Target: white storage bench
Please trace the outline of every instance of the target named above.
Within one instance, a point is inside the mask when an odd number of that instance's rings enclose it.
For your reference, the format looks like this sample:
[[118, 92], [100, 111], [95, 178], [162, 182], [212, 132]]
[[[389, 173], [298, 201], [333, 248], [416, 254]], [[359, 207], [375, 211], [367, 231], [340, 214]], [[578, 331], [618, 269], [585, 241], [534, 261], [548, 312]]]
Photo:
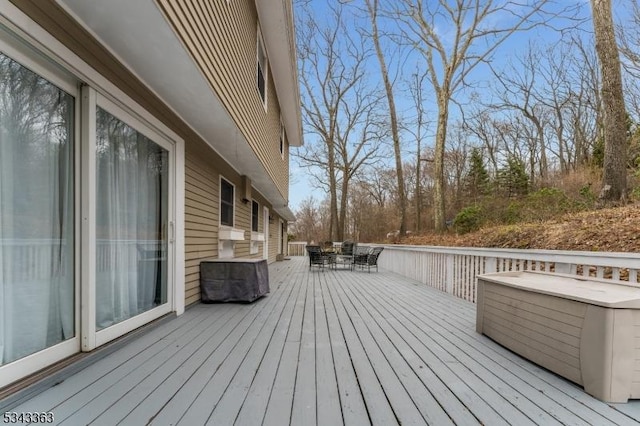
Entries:
[[630, 399], [640, 398], [640, 289], [622, 282], [551, 273], [518, 271], [478, 275], [476, 330], [506, 347], [532, 361], [584, 387], [586, 392], [606, 402], [626, 402]]

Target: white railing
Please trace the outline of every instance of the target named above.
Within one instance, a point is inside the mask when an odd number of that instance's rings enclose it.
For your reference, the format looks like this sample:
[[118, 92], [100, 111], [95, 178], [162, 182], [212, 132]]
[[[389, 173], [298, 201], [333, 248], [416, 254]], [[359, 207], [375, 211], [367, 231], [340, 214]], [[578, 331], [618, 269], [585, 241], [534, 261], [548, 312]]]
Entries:
[[42, 279], [54, 276], [64, 276], [69, 272], [65, 270], [66, 264], [67, 248], [65, 240], [49, 239], [0, 239], [0, 260], [2, 264], [3, 278], [9, 282], [17, 282]]
[[[307, 256], [305, 247], [309, 244], [306, 242], [294, 241], [290, 241], [292, 242], [288, 242], [288, 256]], [[333, 242], [334, 249], [341, 247], [342, 243], [340, 242]], [[321, 243], [322, 246], [325, 243]]]
[[289, 242], [288, 245], [288, 255], [291, 256], [306, 256], [306, 252], [305, 248], [307, 244], [306, 242]]
[[380, 256], [378, 263], [380, 267], [397, 273], [472, 302], [476, 301], [476, 278], [478, 274], [507, 271], [544, 271], [626, 281], [639, 286], [640, 256], [634, 253], [583, 252], [567, 251], [468, 248], [448, 247], [384, 245], [385, 249]]
[[[74, 254], [68, 250], [66, 241], [53, 239], [0, 239], [0, 259], [5, 280], [18, 282], [28, 280], [48, 279], [54, 276], [63, 276], [70, 272], [64, 269], [73, 265], [72, 259], [67, 259]], [[114, 260], [117, 256], [121, 267], [135, 267], [139, 261], [147, 260], [150, 256], [156, 258], [163, 255], [163, 242], [155, 240], [106, 240], [98, 239], [96, 245], [96, 268], [98, 272], [113, 269]]]

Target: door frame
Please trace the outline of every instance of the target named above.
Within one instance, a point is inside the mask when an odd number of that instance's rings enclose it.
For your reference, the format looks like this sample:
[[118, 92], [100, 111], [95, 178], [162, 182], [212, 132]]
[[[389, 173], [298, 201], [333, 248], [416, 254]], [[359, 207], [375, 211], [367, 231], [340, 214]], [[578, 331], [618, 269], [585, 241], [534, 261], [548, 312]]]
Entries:
[[[95, 333], [85, 342], [83, 314], [80, 307], [96, 305], [85, 305], [86, 298], [91, 296], [81, 284], [95, 266], [95, 233], [86, 223], [93, 219], [82, 215], [87, 211], [85, 195], [92, 199], [96, 193], [86, 192], [91, 182], [84, 181], [87, 165], [91, 165], [95, 157], [89, 157], [92, 152], [84, 147], [86, 137], [95, 127], [95, 122], [87, 128], [82, 118], [83, 109], [94, 104], [98, 93], [127, 112], [127, 123], [134, 119], [172, 143], [173, 147], [169, 182], [173, 189], [173, 195], [169, 205], [173, 219], [168, 224], [168, 246], [173, 254], [168, 260], [172, 265], [172, 274], [168, 276], [169, 287], [167, 297], [172, 302], [168, 305], [178, 316], [185, 311], [185, 234], [184, 230], [185, 212], [185, 143], [182, 138], [138, 103], [106, 77], [93, 68], [13, 4], [3, 1], [0, 17], [0, 48], [12, 58], [74, 96], [76, 100], [76, 117], [74, 141], [74, 213], [75, 309], [74, 314], [75, 336], [63, 342], [0, 367], [0, 388], [83, 350], [88, 350], [117, 336], [108, 335], [126, 332], [112, 327], [107, 328], [108, 332], [96, 339]], [[148, 322], [149, 318], [138, 315], [129, 324], [129, 328], [135, 328]], [[79, 89], [80, 86], [94, 89]], [[83, 94], [89, 97], [83, 101]]]
[[[175, 201], [175, 144], [160, 133], [156, 132], [144, 122], [138, 119], [127, 110], [99, 93], [91, 86], [83, 86], [82, 91], [82, 112], [81, 137], [83, 169], [82, 178], [82, 245], [87, 256], [82, 257], [82, 286], [81, 337], [81, 349], [86, 352], [92, 350], [174, 310], [175, 288], [175, 244], [174, 231], [176, 202]], [[167, 208], [167, 302], [135, 316], [101, 330], [96, 330], [96, 275], [97, 267], [96, 204], [97, 196], [96, 181], [96, 108], [100, 107], [168, 151], [169, 165]]]
[[8, 57], [70, 95], [74, 97], [74, 134], [72, 138], [73, 161], [72, 170], [74, 182], [73, 219], [74, 238], [73, 245], [73, 272], [74, 304], [73, 308], [74, 322], [74, 336], [61, 342], [4, 365], [0, 365], [0, 388], [10, 384], [37, 371], [79, 352], [80, 348], [80, 303], [78, 295], [80, 294], [80, 256], [81, 250], [79, 238], [80, 208], [79, 186], [80, 178], [80, 140], [79, 136], [80, 122], [80, 93], [76, 79], [72, 74], [53, 66], [38, 54], [27, 41], [17, 39], [9, 32], [12, 28], [5, 19], [0, 16], [0, 51]]
[[270, 236], [269, 227], [269, 222], [270, 212], [268, 207], [264, 205], [263, 210], [263, 220], [264, 234], [263, 255], [263, 259], [269, 260], [269, 240]]

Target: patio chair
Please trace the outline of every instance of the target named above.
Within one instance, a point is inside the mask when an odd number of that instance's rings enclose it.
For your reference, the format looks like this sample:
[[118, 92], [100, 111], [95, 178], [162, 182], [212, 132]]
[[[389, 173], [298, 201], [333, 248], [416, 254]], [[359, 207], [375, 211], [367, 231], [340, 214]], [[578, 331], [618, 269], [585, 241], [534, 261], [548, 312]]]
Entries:
[[331, 258], [328, 254], [324, 253], [320, 246], [308, 245], [307, 244], [306, 249], [309, 256], [309, 266], [310, 270], [314, 265], [324, 269], [324, 266], [331, 263]]
[[357, 245], [355, 242], [349, 241], [343, 241], [338, 249], [338, 251], [334, 253], [330, 253], [330, 263], [334, 268], [337, 268], [337, 265], [342, 265], [349, 268], [349, 269], [353, 269], [353, 259], [354, 251]]
[[354, 256], [354, 267], [359, 266], [363, 271], [366, 266], [368, 271], [370, 273], [371, 267], [375, 266], [377, 273], [378, 267], [377, 263], [379, 255], [383, 251], [384, 247], [373, 247], [368, 249], [366, 254], [362, 254], [356, 253]]
[[357, 258], [360, 262], [366, 261], [366, 257], [368, 256], [370, 249], [369, 247], [363, 246], [358, 246], [354, 248], [353, 256], [354, 258], [354, 264]]
[[350, 241], [343, 241], [341, 245], [340, 254], [346, 256], [350, 256], [354, 255], [354, 252], [357, 246], [357, 243]]

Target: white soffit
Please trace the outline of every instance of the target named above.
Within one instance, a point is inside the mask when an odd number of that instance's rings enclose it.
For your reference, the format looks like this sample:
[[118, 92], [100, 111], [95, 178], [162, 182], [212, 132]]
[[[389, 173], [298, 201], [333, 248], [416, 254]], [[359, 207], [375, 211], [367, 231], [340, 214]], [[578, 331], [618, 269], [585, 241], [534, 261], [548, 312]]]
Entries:
[[191, 57], [153, 0], [57, 0], [57, 2], [143, 82], [233, 167], [240, 173], [250, 177], [255, 188], [272, 203], [276, 211], [288, 203], [280, 192]]

